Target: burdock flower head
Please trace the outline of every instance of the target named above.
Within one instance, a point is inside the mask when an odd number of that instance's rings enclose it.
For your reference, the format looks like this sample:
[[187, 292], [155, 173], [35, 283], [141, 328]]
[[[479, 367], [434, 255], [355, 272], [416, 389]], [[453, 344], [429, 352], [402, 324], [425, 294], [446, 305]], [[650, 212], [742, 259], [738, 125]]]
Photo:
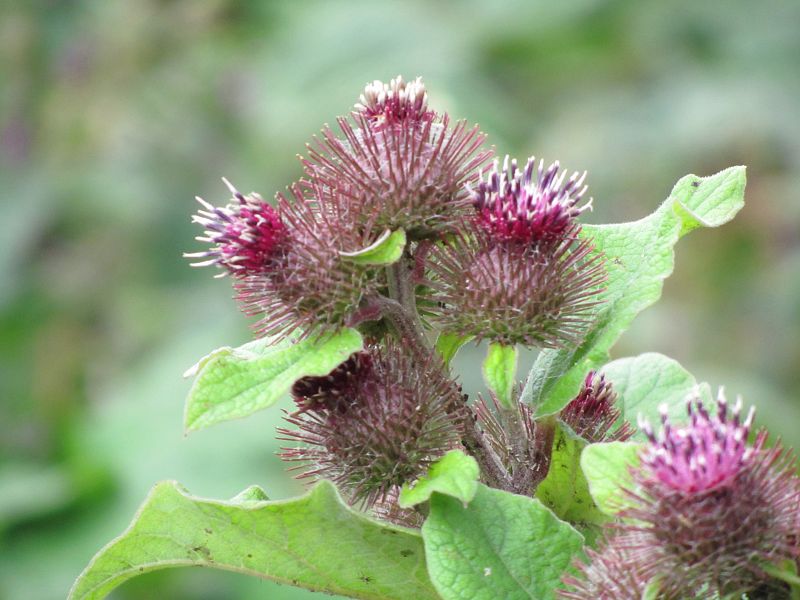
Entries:
[[478, 170], [492, 154], [490, 150], [480, 149], [485, 137], [476, 127], [469, 128], [463, 120], [451, 127], [450, 118], [428, 109], [426, 89], [420, 78], [408, 83], [399, 77], [386, 84], [378, 81], [368, 84], [349, 119], [341, 116], [337, 121], [343, 138], [328, 127], [323, 128], [321, 137], [308, 146], [308, 157], [302, 160], [307, 180], [327, 190], [336, 201], [346, 205], [354, 223], [373, 222], [382, 228], [404, 228], [411, 239], [429, 237], [444, 229], [453, 228], [469, 206], [469, 194], [465, 184], [475, 180]]
[[223, 179], [234, 197], [225, 207], [215, 207], [199, 197], [196, 198], [203, 208], [191, 219], [205, 228], [204, 235], [198, 236], [196, 240], [212, 244], [208, 250], [192, 253], [184, 253], [185, 257], [200, 259], [191, 266], [206, 266], [215, 265], [224, 269], [219, 276], [229, 273], [239, 277], [257, 273], [265, 273], [276, 267], [286, 235], [286, 228], [276, 210], [256, 194], [244, 195], [234, 188], [227, 180]]
[[414, 123], [433, 119], [436, 115], [427, 105], [427, 92], [421, 77], [417, 77], [414, 81], [406, 82], [399, 76], [391, 80], [389, 84], [376, 80], [366, 86], [355, 108], [368, 118], [373, 128], [379, 128], [387, 126], [401, 125], [405, 122]]
[[617, 396], [610, 382], [606, 381], [604, 376], [592, 370], [586, 377], [579, 393], [560, 413], [561, 420], [568, 425], [574, 432], [590, 442], [623, 441], [631, 437], [633, 430], [628, 422], [624, 421], [614, 429], [615, 424], [619, 421], [622, 412], [614, 406]]
[[493, 167], [472, 193], [472, 201], [477, 211], [479, 224], [488, 230], [495, 238], [532, 244], [554, 242], [558, 243], [566, 238], [577, 234], [576, 217], [591, 207], [591, 199], [579, 206], [581, 200], [587, 189], [585, 184], [586, 172], [581, 173], [575, 172], [566, 180], [567, 171], [561, 171], [558, 160], [545, 169], [543, 161], [530, 156], [523, 171], [519, 169], [515, 160], [506, 155], [501, 169], [499, 161], [495, 160]]
[[424, 474], [432, 463], [459, 443], [460, 421], [451, 416], [464, 405], [458, 387], [446, 374], [440, 361], [434, 356], [425, 364], [419, 365], [395, 342], [389, 342], [385, 348], [371, 346], [366, 351], [367, 356], [357, 354], [326, 378], [310, 378], [296, 383], [293, 392], [300, 410], [286, 417], [288, 422], [297, 426], [296, 430], [280, 430], [284, 440], [303, 443], [302, 447], [287, 449], [282, 454], [283, 459], [305, 463], [306, 470], [300, 477], [322, 476], [333, 480], [349, 493], [353, 502], [369, 506], [390, 499], [400, 486]]
[[716, 415], [710, 415], [698, 400], [690, 401], [688, 407], [690, 422], [684, 426], [673, 426], [663, 412], [661, 431], [657, 435], [645, 421], [640, 426], [650, 441], [641, 457], [641, 468], [634, 471], [634, 491], [630, 492], [634, 507], [623, 511], [622, 535], [637, 562], [649, 573], [662, 579], [665, 587], [680, 589], [686, 598], [704, 587], [721, 595], [751, 591], [769, 582], [763, 567], [797, 559], [799, 550], [797, 540], [800, 487], [793, 460], [779, 447], [765, 448], [766, 432], [758, 433], [752, 446], [747, 443], [753, 420], [753, 408], [742, 421], [740, 399], [731, 410], [720, 391]]
[[434, 250], [431, 257], [432, 287], [435, 291], [434, 299], [442, 307], [437, 317], [445, 330], [472, 337], [512, 345], [555, 347], [578, 343], [590, 321], [605, 275], [601, 254], [594, 253], [590, 241], [576, 239], [579, 228], [574, 219], [582, 209], [574, 207], [583, 192], [583, 177], [574, 177], [564, 184], [553, 168], [533, 178], [533, 158], [523, 174], [518, 170], [515, 161], [505, 160], [503, 171], [498, 171], [497, 163], [488, 178], [473, 195], [475, 211], [462, 232]]

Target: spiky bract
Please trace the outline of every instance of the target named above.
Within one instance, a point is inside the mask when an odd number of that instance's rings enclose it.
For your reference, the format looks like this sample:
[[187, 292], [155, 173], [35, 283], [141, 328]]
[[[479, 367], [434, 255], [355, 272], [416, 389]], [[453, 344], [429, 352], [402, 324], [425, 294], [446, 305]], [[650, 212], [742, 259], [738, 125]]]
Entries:
[[[597, 551], [586, 547], [588, 563], [576, 561], [575, 566], [578, 572], [574, 575], [568, 575], [562, 578], [568, 589], [558, 591], [560, 597], [576, 600], [641, 600], [650, 578], [633, 559], [629, 551], [619, 539], [612, 539], [602, 542]], [[661, 600], [679, 600], [672, 595], [659, 595]]]
[[340, 117], [337, 121], [343, 140], [327, 126], [308, 148], [308, 157], [302, 160], [307, 179], [330, 192], [337, 202], [346, 203], [355, 224], [370, 221], [383, 228], [404, 228], [411, 239], [428, 237], [445, 228], [453, 228], [469, 207], [470, 201], [466, 185], [476, 180], [478, 169], [491, 157], [491, 151], [481, 148], [485, 137], [476, 127], [470, 128], [462, 120], [451, 127], [449, 116], [428, 111], [423, 83], [418, 79], [410, 84], [394, 81], [388, 87], [378, 82], [368, 85], [350, 118]]
[[528, 346], [557, 347], [578, 343], [589, 324], [605, 274], [600, 256], [593, 253], [590, 242], [566, 239], [546, 251], [538, 247], [517, 243], [497, 243], [485, 232], [478, 231], [473, 235], [458, 235], [433, 251], [431, 261], [433, 297], [442, 307], [436, 317], [443, 329], [480, 340], [486, 339], [508, 345], [521, 344]]
[[612, 431], [621, 416], [621, 411], [614, 406], [617, 396], [610, 382], [606, 381], [604, 376], [592, 370], [586, 377], [579, 393], [561, 412], [559, 416], [572, 430], [590, 443], [627, 440], [633, 433], [630, 423], [624, 421]]
[[234, 188], [228, 181], [224, 180], [233, 196], [232, 200], [224, 207], [215, 207], [197, 196], [197, 201], [204, 207], [191, 219], [205, 228], [204, 234], [195, 239], [212, 244], [208, 250], [194, 253], [185, 253], [184, 257], [202, 259], [191, 266], [206, 266], [215, 265], [223, 269], [221, 275], [228, 273], [241, 277], [257, 273], [267, 273], [279, 264], [283, 246], [286, 240], [286, 227], [275, 209], [264, 201], [258, 194], [244, 195]]
[[587, 189], [584, 184], [586, 173], [580, 174], [576, 172], [565, 182], [567, 171], [561, 171], [558, 160], [545, 169], [543, 159], [537, 166], [535, 157], [529, 158], [523, 171], [519, 169], [515, 160], [506, 155], [501, 169], [498, 159], [494, 161], [493, 167], [472, 193], [472, 200], [478, 215], [478, 222], [497, 239], [511, 240], [526, 243], [558, 243], [570, 235], [578, 233], [574, 227], [575, 218], [582, 212], [591, 207], [591, 200], [582, 206], [577, 206]]
[[434, 356], [425, 364], [416, 363], [396, 342], [391, 342], [384, 348], [372, 347], [368, 349], [371, 360], [370, 368], [360, 370], [337, 399], [335, 411], [325, 408], [325, 403], [319, 403], [287, 417], [287, 421], [297, 426], [297, 430], [281, 430], [283, 439], [307, 444], [301, 448], [286, 449], [282, 455], [283, 459], [304, 462], [306, 470], [300, 477], [320, 476], [333, 480], [351, 494], [352, 501], [370, 506], [379, 501], [385, 502], [395, 488], [424, 474], [432, 463], [459, 443], [460, 423], [450, 415], [463, 403], [458, 387], [446, 374], [440, 361]]

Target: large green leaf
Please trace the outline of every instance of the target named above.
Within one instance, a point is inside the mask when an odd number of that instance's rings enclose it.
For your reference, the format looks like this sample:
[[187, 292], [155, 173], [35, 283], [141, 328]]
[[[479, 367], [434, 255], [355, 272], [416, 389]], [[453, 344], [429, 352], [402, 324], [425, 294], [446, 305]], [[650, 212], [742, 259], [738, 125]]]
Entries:
[[[666, 406], [668, 415], [673, 423], [683, 422], [687, 419], [686, 400], [695, 395], [705, 404], [710, 406], [711, 400], [710, 387], [706, 384], [698, 384], [695, 378], [676, 361], [659, 353], [646, 353], [638, 356], [620, 359], [610, 362], [602, 368], [602, 372], [611, 383], [618, 395], [617, 405], [625, 419], [636, 426], [639, 416], [645, 417], [655, 428], [660, 421], [660, 406]], [[632, 439], [646, 440], [643, 432], [637, 429]]]
[[501, 491], [479, 485], [478, 491], [469, 506], [450, 496], [435, 494], [431, 497], [430, 514], [422, 528], [429, 573], [436, 589], [444, 600], [491, 600], [502, 598], [546, 600], [553, 597], [561, 576], [583, 544], [583, 536], [570, 525], [560, 520], [538, 500]]
[[596, 251], [604, 255], [608, 278], [606, 288], [601, 297], [604, 303], [597, 308], [592, 326], [578, 347], [558, 350], [546, 349], [539, 354], [523, 391], [522, 400], [536, 406], [538, 415], [555, 414], [575, 396], [587, 372], [607, 362], [609, 349], [629, 326], [636, 315], [660, 297], [664, 279], [672, 272], [674, 265], [674, 245], [682, 235], [700, 226], [715, 227], [726, 223], [742, 208], [746, 177], [744, 167], [733, 167], [706, 178], [688, 175], [676, 184], [670, 196], [654, 213], [636, 222], [610, 225], [585, 225], [581, 235], [592, 240]]
[[164, 482], [155, 486], [128, 529], [99, 552], [76, 581], [70, 594], [70, 600], [100, 599], [123, 582], [142, 573], [173, 567], [204, 566], [243, 573], [313, 590], [365, 599], [437, 599], [426, 572], [422, 540], [416, 532], [372, 520], [346, 506], [331, 483], [322, 481], [306, 495], [292, 500], [274, 502], [259, 500], [263, 493], [249, 492], [233, 501], [211, 501], [190, 496], [173, 482]]
[[480, 469], [475, 459], [458, 450], [453, 450], [440, 459], [429, 468], [428, 473], [411, 486], [404, 484], [399, 497], [399, 504], [401, 508], [408, 508], [427, 501], [434, 492], [445, 494], [456, 498], [467, 504], [471, 501], [477, 491]]
[[581, 458], [581, 467], [588, 484], [591, 495], [599, 509], [609, 515], [614, 515], [629, 504], [623, 489], [633, 489], [633, 480], [630, 474], [630, 469], [639, 465], [639, 454], [642, 448], [641, 444], [630, 442], [609, 442], [590, 444], [584, 449]]
[[608, 520], [606, 515], [596, 506], [589, 491], [589, 487], [580, 465], [581, 454], [588, 442], [559, 425], [554, 438], [550, 468], [547, 476], [536, 489], [536, 496], [559, 517], [580, 527], [600, 524]]
[[222, 421], [243, 417], [273, 405], [289, 390], [294, 382], [303, 377], [325, 375], [363, 346], [362, 336], [355, 330], [346, 328], [338, 332], [300, 340], [286, 339], [276, 342], [266, 339], [256, 340], [237, 348], [223, 347], [206, 356], [187, 372], [187, 376], [196, 375], [195, 380], [186, 401], [184, 423], [187, 431], [194, 431]]

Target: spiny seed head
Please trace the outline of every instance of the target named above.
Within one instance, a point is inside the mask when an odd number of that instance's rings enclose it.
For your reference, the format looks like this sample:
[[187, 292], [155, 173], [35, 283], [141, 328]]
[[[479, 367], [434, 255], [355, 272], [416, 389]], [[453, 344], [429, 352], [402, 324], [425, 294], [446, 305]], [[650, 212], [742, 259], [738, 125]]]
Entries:
[[752, 447], [746, 442], [752, 423], [752, 409], [742, 422], [740, 401], [731, 411], [721, 391], [715, 416], [710, 415], [696, 399], [688, 404], [689, 424], [674, 427], [665, 415], [661, 432], [657, 436], [646, 422], [640, 425], [650, 441], [641, 456], [641, 467], [633, 471], [634, 488], [628, 492], [633, 505], [620, 514], [626, 520], [618, 527], [635, 560], [651, 575], [663, 578], [665, 586], [682, 590], [684, 598], [705, 587], [721, 595], [759, 588], [771, 579], [763, 571], [763, 565], [797, 560], [800, 554], [797, 533], [800, 522], [800, 484], [793, 459], [779, 446], [765, 448], [766, 432], [759, 432]]
[[356, 264], [344, 257], [343, 253], [355, 251], [370, 245], [372, 232], [368, 229], [357, 230], [341, 218], [340, 214], [329, 210], [329, 205], [317, 200], [322, 194], [309, 194], [306, 188], [296, 184], [289, 188], [294, 197], [291, 203], [283, 194], [278, 194], [278, 208], [291, 228], [291, 238], [284, 251], [280, 269], [240, 279], [235, 285], [242, 308], [246, 314], [260, 317], [255, 327], [259, 335], [285, 335], [297, 329], [304, 332], [334, 330], [347, 325], [349, 319], [358, 308], [363, 297], [374, 291], [376, 281], [371, 268]]
[[[575, 600], [642, 600], [649, 578], [634, 560], [630, 552], [621, 540], [613, 539], [602, 542], [598, 550], [586, 548], [586, 554], [589, 562], [576, 561], [575, 566], [578, 572], [574, 575], [566, 575], [563, 580], [568, 589], [557, 591], [560, 597]], [[671, 596], [662, 596], [658, 597], [665, 600]]]
[[576, 233], [575, 218], [584, 211], [591, 208], [591, 199], [581, 206], [577, 206], [588, 188], [584, 183], [586, 174], [575, 172], [565, 181], [567, 171], [560, 171], [559, 161], [554, 162], [545, 170], [543, 160], [539, 160], [537, 168], [535, 156], [529, 158], [523, 171], [519, 169], [515, 160], [506, 155], [501, 169], [499, 161], [495, 160], [492, 168], [471, 194], [473, 203], [477, 211], [479, 224], [497, 238], [528, 243], [548, 243], [561, 240], [568, 236]]
[[427, 107], [427, 93], [421, 76], [410, 82], [405, 82], [401, 76], [397, 76], [387, 84], [378, 80], [368, 83], [360, 97], [360, 102], [355, 105], [356, 110], [364, 114], [369, 120], [373, 128], [379, 128], [396, 125], [405, 121], [416, 122], [433, 119], [436, 114]]
[[430, 267], [433, 276], [430, 285], [434, 290], [433, 299], [442, 307], [436, 317], [443, 329], [480, 340], [486, 339], [508, 345], [518, 344], [556, 348], [578, 343], [589, 323], [605, 278], [605, 273], [600, 255], [593, 253], [589, 241], [565, 240], [548, 250], [517, 243], [497, 243], [485, 232], [477, 231], [475, 236], [459, 235], [432, 251]]
[[614, 441], [623, 441], [629, 439], [634, 432], [629, 423], [625, 421], [613, 431], [611, 430], [620, 418], [621, 412], [614, 406], [617, 396], [610, 382], [606, 381], [604, 376], [592, 370], [586, 377], [579, 393], [560, 413], [561, 420], [571, 427], [573, 431], [591, 443]]
[[386, 86], [377, 82], [368, 86], [357, 109], [350, 116], [337, 119], [341, 138], [327, 125], [308, 147], [308, 157], [301, 160], [308, 181], [327, 191], [336, 202], [348, 205], [346, 210], [356, 227], [367, 221], [384, 229], [404, 228], [411, 239], [429, 237], [442, 230], [455, 227], [469, 208], [470, 200], [466, 184], [476, 181], [479, 168], [491, 157], [491, 150], [481, 149], [485, 136], [475, 127], [469, 129], [463, 120], [451, 127], [449, 117], [427, 110], [425, 90], [420, 80], [406, 84], [398, 79]]
[[287, 460], [304, 462], [308, 469], [300, 477], [322, 476], [331, 479], [351, 494], [352, 502], [371, 506], [380, 501], [385, 502], [396, 488], [421, 476], [433, 462], [458, 444], [461, 424], [450, 416], [464, 404], [456, 384], [448, 378], [440, 361], [434, 356], [425, 364], [419, 365], [395, 342], [389, 342], [385, 348], [369, 347], [367, 351], [371, 358], [371, 368], [357, 371], [348, 388], [348, 394], [331, 410], [321, 403], [285, 418], [298, 430], [280, 430], [284, 440], [305, 443], [305, 447], [285, 449], [281, 456]]
[[215, 207], [199, 197], [196, 198], [203, 208], [193, 216], [192, 221], [206, 228], [203, 236], [198, 236], [196, 240], [212, 244], [210, 250], [193, 253], [184, 253], [186, 257], [200, 259], [191, 266], [204, 266], [215, 265], [224, 269], [220, 276], [229, 273], [237, 277], [242, 277], [269, 272], [276, 267], [281, 248], [286, 239], [286, 228], [277, 211], [257, 194], [244, 195], [234, 188], [227, 180], [223, 179], [233, 195], [233, 199], [225, 207]]

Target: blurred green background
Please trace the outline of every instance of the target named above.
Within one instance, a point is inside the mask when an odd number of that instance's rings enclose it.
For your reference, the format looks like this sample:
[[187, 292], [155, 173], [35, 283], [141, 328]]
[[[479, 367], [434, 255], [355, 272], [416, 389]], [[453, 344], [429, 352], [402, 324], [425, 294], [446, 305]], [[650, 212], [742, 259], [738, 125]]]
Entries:
[[[633, 220], [652, 211], [684, 173], [709, 174], [732, 164], [748, 164], [747, 206], [733, 223], [719, 230], [697, 232], [679, 244], [677, 268], [659, 304], [643, 314], [615, 350], [615, 356], [658, 350], [677, 359], [698, 376], [758, 405], [761, 421], [791, 443], [800, 444], [800, 234], [800, 2], [592, 1], [569, 2], [405, 1], [256, 2], [167, 0], [60, 2], [56, 0], [0, 3], [0, 412], [0, 599], [60, 599], [94, 552], [125, 527], [154, 481], [176, 478], [198, 495], [225, 498], [256, 482], [277, 499], [300, 491], [275, 457], [277, 410], [183, 437], [181, 405], [190, 383], [180, 377], [185, 368], [215, 346], [243, 344], [249, 337], [247, 322], [230, 300], [229, 284], [188, 267], [180, 252], [199, 248], [189, 221], [196, 193], [216, 203], [228, 200], [219, 176], [269, 197], [301, 174], [295, 155], [320, 126], [349, 109], [367, 80], [424, 75], [434, 107], [481, 124], [500, 153], [543, 155], [575, 169], [588, 169], [594, 222]], [[135, 579], [113, 594], [120, 599], [304, 598], [317, 596], [237, 575], [184, 568]]]

